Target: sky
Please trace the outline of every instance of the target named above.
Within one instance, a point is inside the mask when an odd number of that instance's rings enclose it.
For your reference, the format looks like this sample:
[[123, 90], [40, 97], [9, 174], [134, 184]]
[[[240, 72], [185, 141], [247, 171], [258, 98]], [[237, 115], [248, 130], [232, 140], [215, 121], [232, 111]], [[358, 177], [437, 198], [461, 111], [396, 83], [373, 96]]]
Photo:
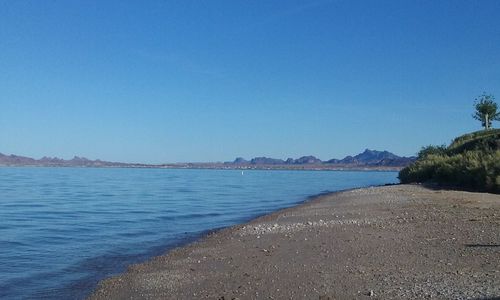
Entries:
[[472, 118], [474, 99], [484, 92], [500, 96], [500, 1], [448, 1], [366, 0], [296, 1], [292, 0], [220, 1], [6, 1], [0, 1], [0, 153], [34, 157], [55, 156], [68, 159], [76, 155], [101, 160], [150, 163], [221, 161], [260, 156], [282, 158], [314, 155], [324, 160], [362, 152], [365, 148], [390, 151], [400, 155], [413, 155], [424, 145], [449, 143], [455, 136], [480, 129], [480, 123]]

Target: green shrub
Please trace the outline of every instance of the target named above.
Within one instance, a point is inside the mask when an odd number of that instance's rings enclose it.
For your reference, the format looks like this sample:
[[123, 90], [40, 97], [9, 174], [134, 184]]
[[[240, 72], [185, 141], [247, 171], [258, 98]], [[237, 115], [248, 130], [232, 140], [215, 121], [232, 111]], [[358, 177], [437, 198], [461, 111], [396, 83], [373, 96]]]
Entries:
[[422, 148], [418, 153], [418, 155], [417, 155], [419, 159], [422, 159], [430, 155], [445, 155], [446, 153], [447, 148], [446, 145], [437, 146], [431, 145], [427, 146]]
[[445, 186], [481, 191], [486, 191], [500, 193], [500, 130], [490, 130], [486, 132], [483, 131], [465, 135], [455, 139], [449, 147], [443, 146], [429, 146], [422, 148], [418, 155], [418, 159], [412, 164], [400, 171], [399, 178], [402, 183], [433, 183]]
[[463, 144], [474, 140], [483, 139], [487, 137], [494, 136], [498, 137], [500, 134], [500, 129], [492, 129], [490, 130], [482, 130], [467, 134], [461, 136], [454, 139], [448, 148], [448, 149], [452, 149], [459, 146]]

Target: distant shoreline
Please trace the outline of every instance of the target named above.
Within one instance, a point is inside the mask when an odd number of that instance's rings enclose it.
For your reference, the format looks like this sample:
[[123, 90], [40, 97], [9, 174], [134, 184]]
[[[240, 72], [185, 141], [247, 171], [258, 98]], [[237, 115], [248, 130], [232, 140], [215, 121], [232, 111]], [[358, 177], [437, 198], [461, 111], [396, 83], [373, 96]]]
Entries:
[[0, 153], [0, 166], [18, 167], [22, 166], [29, 167], [85, 167], [114, 168], [118, 167], [125, 168], [155, 168], [196, 169], [265, 170], [382, 170], [399, 171], [414, 161], [415, 157], [401, 157], [387, 151], [379, 151], [366, 149], [364, 152], [354, 156], [347, 156], [342, 159], [332, 159], [323, 161], [313, 156], [303, 156], [297, 159], [289, 158], [285, 160], [266, 157], [255, 157], [250, 160], [246, 160], [240, 157], [233, 161], [221, 162], [191, 162], [150, 164], [142, 163], [130, 163], [103, 161], [99, 159], [93, 160], [76, 156], [71, 159], [66, 160], [55, 157], [43, 157], [39, 159], [15, 155], [7, 155]]
[[396, 172], [400, 171], [402, 167], [349, 167], [327, 166], [324, 165], [320, 166], [310, 165], [312, 166], [296, 166], [296, 167], [285, 165], [252, 166], [244, 167], [238, 167], [216, 166], [211, 167], [207, 166], [184, 166], [184, 164], [180, 164], [178, 165], [137, 165], [115, 166], [83, 166], [75, 165], [77, 166], [69, 165], [0, 165], [0, 168], [76, 168], [89, 169], [93, 168], [100, 169], [129, 169], [127, 168], [136, 169], [179, 169], [208, 170], [233, 170], [246, 171], [259, 170], [282, 171], [363, 171]]

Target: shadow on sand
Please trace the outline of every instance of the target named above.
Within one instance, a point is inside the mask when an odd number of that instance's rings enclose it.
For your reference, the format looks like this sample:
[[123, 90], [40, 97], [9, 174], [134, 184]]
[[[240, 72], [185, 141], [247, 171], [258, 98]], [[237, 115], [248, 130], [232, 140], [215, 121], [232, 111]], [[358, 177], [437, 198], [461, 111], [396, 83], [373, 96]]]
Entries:
[[[467, 244], [464, 246], [471, 248], [493, 248], [500, 247], [500, 244]], [[499, 297], [498, 299], [500, 299]]]

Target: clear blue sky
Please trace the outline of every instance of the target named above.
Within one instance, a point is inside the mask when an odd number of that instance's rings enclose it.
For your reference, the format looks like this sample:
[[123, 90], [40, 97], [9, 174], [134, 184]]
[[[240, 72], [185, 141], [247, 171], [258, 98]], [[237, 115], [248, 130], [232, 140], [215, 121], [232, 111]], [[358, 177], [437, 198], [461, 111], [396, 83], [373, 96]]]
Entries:
[[500, 1], [238, 1], [10, 1], [0, 1], [0, 153], [40, 157], [45, 155], [69, 158], [75, 155], [117, 161], [156, 163], [190, 161], [223, 161], [243, 157], [266, 156], [284, 158], [312, 154], [324, 160], [361, 152], [366, 148], [391, 151], [400, 155], [414, 155], [422, 145], [447, 143], [457, 135], [479, 129], [479, 123], [471, 118], [474, 98], [484, 91], [500, 96]]

